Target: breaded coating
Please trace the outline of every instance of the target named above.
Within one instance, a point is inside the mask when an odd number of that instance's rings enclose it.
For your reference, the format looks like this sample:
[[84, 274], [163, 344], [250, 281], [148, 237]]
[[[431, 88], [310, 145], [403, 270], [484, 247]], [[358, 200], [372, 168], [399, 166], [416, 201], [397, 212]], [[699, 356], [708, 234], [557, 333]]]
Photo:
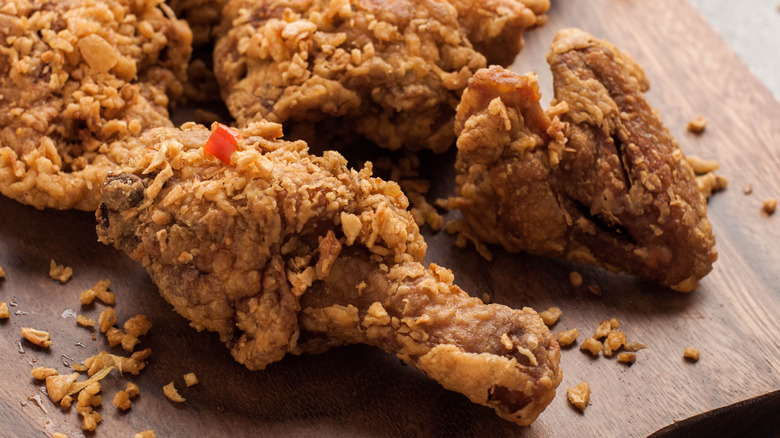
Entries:
[[99, 191], [106, 174], [117, 167], [138, 145], [135, 137], [152, 127], [171, 126], [166, 108], [170, 99], [181, 94], [190, 52], [191, 33], [185, 22], [176, 20], [168, 6], [155, 0], [7, 0], [0, 7], [0, 192], [6, 196], [39, 208], [95, 210], [99, 203]]
[[690, 292], [710, 270], [717, 256], [710, 224], [706, 217], [706, 204], [680, 148], [642, 94], [649, 87], [640, 66], [628, 55], [580, 30], [570, 29], [558, 32], [548, 57], [554, 77], [555, 102], [551, 112], [561, 113], [551, 119], [542, 110], [535, 76], [521, 76], [496, 67], [476, 73], [459, 106], [456, 125], [458, 130], [457, 195], [449, 204], [460, 209], [473, 231], [483, 242], [503, 245], [509, 251], [523, 251], [605, 267], [612, 271], [623, 271], [655, 281], [679, 291]]
[[204, 126], [185, 124], [182, 129], [156, 129], [142, 138], [149, 148], [132, 165], [108, 178], [103, 189], [103, 202], [97, 214], [99, 240], [121, 249], [144, 265], [165, 298], [198, 329], [217, 331], [237, 361], [258, 370], [290, 353], [317, 353], [337, 345], [360, 342], [381, 347], [453, 390], [461, 392], [475, 402], [492, 407], [504, 418], [529, 425], [551, 400], [561, 379], [559, 345], [532, 309], [514, 310], [497, 304], [486, 305], [454, 286], [451, 271], [434, 265], [427, 269], [421, 264], [427, 248], [398, 185], [372, 177], [370, 164], [359, 171], [348, 169], [344, 157], [331, 150], [320, 157], [309, 154], [305, 142], [283, 142], [281, 125], [263, 122], [245, 128], [227, 165], [202, 150], [211, 133]]
[[265, 119], [275, 122], [319, 127], [315, 132], [336, 131], [336, 136], [347, 137], [356, 133], [385, 148], [444, 151], [454, 143], [453, 119], [459, 98], [471, 75], [489, 62], [469, 41], [472, 36], [483, 46], [499, 51], [495, 44], [505, 41], [508, 46], [500, 46], [502, 60], [513, 58], [522, 45], [522, 29], [545, 22], [548, 1], [491, 0], [486, 2], [470, 0], [400, 0], [378, 1], [354, 0], [231, 0], [226, 4], [215, 52], [216, 75], [228, 108], [240, 126]]

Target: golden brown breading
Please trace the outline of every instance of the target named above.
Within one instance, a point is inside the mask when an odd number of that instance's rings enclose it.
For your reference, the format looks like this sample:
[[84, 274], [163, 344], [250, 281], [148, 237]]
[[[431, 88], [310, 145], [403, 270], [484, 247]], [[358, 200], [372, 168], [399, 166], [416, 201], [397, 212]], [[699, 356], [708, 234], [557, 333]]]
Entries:
[[260, 369], [290, 353], [317, 353], [336, 345], [359, 342], [379, 346], [429, 375], [447, 388], [461, 392], [474, 402], [493, 407], [501, 417], [529, 425], [551, 400], [561, 379], [558, 343], [532, 309], [515, 310], [496, 304], [486, 305], [454, 286], [451, 271], [434, 265], [427, 269], [421, 264], [427, 249], [398, 184], [372, 177], [370, 165], [359, 171], [348, 169], [344, 158], [332, 150], [321, 157], [309, 155], [305, 143], [281, 141], [281, 125], [265, 122], [252, 124], [244, 130], [228, 166], [202, 151], [210, 133], [205, 127], [186, 123], [182, 130], [162, 128], [150, 131], [143, 140], [149, 148], [122, 172], [109, 176], [103, 189], [103, 202], [97, 214], [99, 240], [119, 248], [144, 265], [165, 298], [197, 328], [217, 331], [236, 359], [251, 369]]
[[169, 8], [156, 0], [33, 0], [9, 0], [0, 5], [0, 190], [4, 195], [39, 208], [73, 208], [94, 210], [99, 203], [99, 190], [107, 172], [124, 160], [137, 145], [136, 136], [152, 127], [171, 126], [166, 107], [170, 98], [180, 95], [190, 52], [191, 33], [185, 22], [176, 20]]
[[488, 2], [431, 0], [303, 0], [231, 0], [226, 6], [215, 54], [216, 74], [228, 107], [240, 125], [263, 119], [281, 123], [311, 124], [320, 122], [338, 130], [344, 136], [355, 132], [386, 148], [430, 149], [440, 153], [450, 147], [454, 140], [452, 125], [454, 110], [469, 77], [486, 63], [485, 57], [473, 48], [470, 35], [487, 48], [500, 41], [508, 43], [502, 49], [503, 59], [514, 56], [521, 46], [522, 30], [545, 20], [534, 12], [546, 10], [547, 1], [535, 1], [532, 10], [518, 0], [492, 0]]
[[676, 142], [641, 93], [649, 86], [642, 70], [630, 56], [578, 30], [568, 29], [558, 33], [548, 57], [553, 73], [558, 116], [551, 119], [541, 110], [535, 76], [522, 77], [497, 67], [477, 72], [464, 95], [457, 114], [458, 144], [458, 196], [449, 203], [460, 209], [479, 240], [503, 245], [508, 251], [526, 251], [626, 271], [685, 292], [695, 289], [700, 279], [709, 272], [717, 257], [711, 227], [706, 217], [706, 203], [697, 187], [693, 172]]

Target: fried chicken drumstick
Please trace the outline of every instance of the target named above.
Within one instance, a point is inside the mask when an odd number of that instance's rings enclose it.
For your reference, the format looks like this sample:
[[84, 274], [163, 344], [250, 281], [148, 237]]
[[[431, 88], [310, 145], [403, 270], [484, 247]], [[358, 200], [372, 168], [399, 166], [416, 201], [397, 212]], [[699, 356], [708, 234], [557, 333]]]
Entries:
[[348, 169], [344, 158], [332, 150], [321, 157], [309, 155], [305, 142], [281, 141], [281, 125], [261, 121], [244, 129], [227, 166], [203, 151], [211, 132], [201, 125], [185, 124], [182, 130], [157, 128], [142, 138], [148, 149], [120, 173], [110, 175], [103, 188], [103, 201], [97, 213], [99, 240], [119, 248], [144, 265], [165, 298], [198, 329], [217, 331], [237, 361], [252, 369], [261, 369], [288, 354], [319, 353], [333, 346], [360, 342], [380, 347], [432, 377], [447, 388], [462, 393], [477, 403], [492, 407], [501, 417], [525, 425], [530, 424], [552, 399], [561, 378], [558, 344], [533, 309], [514, 310], [498, 304], [486, 305], [454, 285], [451, 271], [434, 265], [421, 265], [427, 247], [407, 208], [407, 200], [396, 184], [371, 177], [370, 165], [359, 171]]
[[641, 67], [626, 53], [579, 30], [569, 29], [557, 33], [548, 58], [554, 76], [555, 110], [563, 114], [550, 120], [539, 104], [540, 95], [535, 77], [517, 75], [497, 67], [480, 71], [473, 77], [458, 109], [458, 196], [449, 203], [460, 209], [478, 241], [503, 245], [508, 251], [523, 251], [596, 265], [641, 276], [686, 293], [696, 288], [699, 280], [708, 273], [717, 257], [711, 227], [706, 217], [706, 202], [697, 188], [694, 174], [678, 145], [644, 97], [648, 84]]
[[175, 18], [169, 7], [156, 0], [8, 0], [0, 3], [0, 193], [36, 208], [47, 208], [95, 210], [99, 203], [100, 188], [108, 172], [116, 168], [137, 146], [137, 137], [148, 129], [172, 125], [167, 112], [168, 101], [182, 93], [192, 36], [187, 24]]
[[339, 129], [341, 136], [355, 132], [388, 149], [430, 149], [441, 153], [454, 143], [453, 116], [462, 92], [472, 74], [489, 63], [510, 62], [522, 47], [522, 34], [527, 29], [545, 23], [549, 0], [303, 0], [230, 0], [225, 7], [215, 51], [216, 74], [227, 106], [240, 126], [263, 119], [281, 123], [318, 126], [317, 132]]

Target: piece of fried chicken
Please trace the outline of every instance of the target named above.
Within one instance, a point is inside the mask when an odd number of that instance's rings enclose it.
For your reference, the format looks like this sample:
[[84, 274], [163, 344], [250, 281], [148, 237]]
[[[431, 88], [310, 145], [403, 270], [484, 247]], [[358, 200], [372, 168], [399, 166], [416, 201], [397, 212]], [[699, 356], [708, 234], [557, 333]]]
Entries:
[[100, 188], [109, 170], [116, 169], [137, 145], [136, 138], [149, 128], [172, 125], [168, 117], [167, 107], [169, 100], [181, 94], [190, 52], [191, 34], [186, 23], [175, 18], [169, 7], [156, 0], [7, 0], [0, 5], [0, 193], [38, 208], [95, 210], [98, 206]]
[[555, 102], [551, 113], [561, 113], [552, 119], [539, 106], [540, 92], [534, 75], [521, 76], [497, 67], [478, 72], [471, 81], [458, 110], [457, 198], [451, 199], [450, 206], [459, 208], [476, 240], [503, 245], [508, 251], [523, 251], [601, 266], [613, 271], [626, 271], [684, 292], [694, 290], [717, 258], [712, 231], [706, 216], [706, 202], [697, 187], [694, 174], [675, 140], [642, 95], [649, 85], [640, 66], [626, 53], [581, 31], [570, 29], [557, 33], [548, 58], [554, 76]]
[[454, 143], [453, 119], [460, 96], [472, 74], [489, 63], [511, 61], [522, 46], [523, 30], [545, 23], [549, 0], [392, 0], [384, 1], [362, 0], [232, 0], [226, 5], [215, 51], [215, 72], [228, 108], [240, 126], [264, 119], [289, 125], [325, 125], [343, 138], [356, 133], [385, 148], [444, 151]]
[[348, 169], [344, 158], [336, 152], [327, 152], [321, 157], [308, 155], [306, 143], [281, 141], [281, 125], [263, 122], [246, 127], [228, 166], [202, 151], [211, 131], [202, 126], [186, 123], [182, 129], [152, 130], [143, 138], [148, 150], [121, 173], [110, 175], [103, 188], [103, 202], [97, 213], [99, 240], [121, 249], [144, 265], [163, 295], [195, 328], [215, 331], [228, 346], [234, 358], [251, 369], [260, 369], [290, 353], [319, 353], [333, 346], [358, 342], [378, 346], [434, 378], [446, 388], [463, 393], [474, 402], [491, 407], [502, 417], [527, 426], [550, 402], [561, 379], [559, 345], [533, 309], [514, 310], [498, 304], [486, 305], [454, 285], [451, 271], [432, 264], [427, 270], [421, 263], [427, 247], [407, 209], [407, 201], [397, 184], [372, 177], [370, 165], [359, 171]]

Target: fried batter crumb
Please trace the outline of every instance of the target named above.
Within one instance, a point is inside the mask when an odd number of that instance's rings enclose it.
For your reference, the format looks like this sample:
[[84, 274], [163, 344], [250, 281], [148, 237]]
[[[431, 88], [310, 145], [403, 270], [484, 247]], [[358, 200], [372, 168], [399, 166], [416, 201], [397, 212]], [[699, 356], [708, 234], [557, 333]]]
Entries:
[[117, 324], [118, 318], [115, 311], [113, 307], [108, 307], [102, 311], [98, 318], [98, 322], [101, 333], [106, 333], [110, 328]]
[[594, 338], [587, 338], [582, 344], [579, 349], [584, 352], [586, 351], [597, 357], [602, 350], [602, 343]]
[[195, 385], [199, 383], [199, 382], [195, 373], [193, 372], [189, 372], [191, 373], [184, 374], [183, 378], [187, 387], [190, 387]]
[[694, 362], [698, 361], [700, 357], [700, 351], [695, 348], [691, 347], [686, 347], [684, 350], [684, 358]]
[[625, 333], [618, 329], [612, 329], [612, 331], [608, 334], [607, 338], [604, 342], [603, 351], [605, 357], [611, 357], [613, 353], [620, 349], [625, 343], [627, 339]]
[[687, 130], [692, 133], [698, 134], [702, 133], [705, 129], [707, 125], [708, 121], [704, 116], [699, 115], [694, 118], [688, 122]]
[[57, 280], [64, 284], [68, 282], [72, 278], [73, 272], [72, 268], [57, 264], [52, 258], [50, 261], [50, 266], [49, 275], [53, 280]]
[[602, 294], [601, 288], [599, 286], [595, 285], [591, 285], [587, 287], [588, 292], [595, 296], [596, 296], [600, 297]]
[[155, 432], [152, 430], [147, 430], [134, 434], [133, 438], [156, 438]]
[[21, 332], [22, 336], [30, 342], [43, 348], [47, 348], [53, 343], [50, 339], [50, 335], [48, 332], [39, 330], [29, 327], [22, 327]]
[[763, 201], [762, 211], [766, 214], [770, 216], [773, 215], [776, 210], [778, 202], [779, 201], [775, 198], [768, 198]]
[[547, 325], [549, 327], [554, 325], [558, 321], [562, 314], [562, 310], [557, 307], [551, 307], [541, 312], [540, 311], [539, 315], [546, 326]]
[[572, 286], [578, 287], [582, 286], [583, 282], [583, 280], [582, 276], [579, 272], [573, 271], [569, 273], [569, 280]]
[[4, 278], [5, 274], [5, 273], [2, 267], [0, 265], [0, 278]]
[[595, 332], [593, 336], [594, 339], [599, 340], [608, 336], [612, 328], [611, 323], [607, 320], [602, 320]]
[[67, 434], [57, 432], [52, 435], [52, 438], [69, 438]]
[[629, 352], [635, 352], [645, 348], [648, 348], [644, 344], [637, 342], [626, 342], [624, 346], [624, 349]]
[[163, 387], [163, 392], [166, 397], [170, 400], [174, 402], [181, 403], [187, 400], [181, 396], [176, 389], [172, 380], [171, 382]]
[[140, 393], [140, 388], [135, 383], [131, 382], [127, 382], [126, 387], [124, 391], [127, 393], [129, 397], [133, 398], [139, 395]]
[[621, 363], [624, 363], [630, 365], [636, 362], [636, 354], [634, 353], [624, 352], [622, 353], [617, 354], [617, 361]]
[[6, 319], [10, 318], [10, 315], [7, 303], [3, 302], [0, 302], [0, 319]]
[[567, 388], [567, 397], [570, 403], [582, 411], [588, 406], [590, 399], [590, 395], [591, 391], [588, 383], [585, 381], [574, 387]]
[[561, 347], [565, 347], [571, 345], [579, 337], [579, 333], [578, 329], [574, 328], [566, 331], [560, 332], [557, 335], [557, 339]]
[[128, 352], [132, 352], [136, 345], [141, 342], [137, 339], [140, 336], [146, 335], [153, 325], [144, 314], [138, 314], [126, 321], [123, 326], [125, 333], [121, 340], [121, 343], [124, 350]]
[[752, 185], [748, 183], [747, 183], [743, 185], [743, 193], [746, 195], [750, 195], [752, 192]]
[[119, 409], [123, 410], [127, 410], [131, 407], [132, 403], [128, 394], [125, 390], [119, 390], [115, 395], [113, 399], [113, 404]]
[[83, 327], [94, 327], [95, 323], [94, 319], [87, 317], [83, 315], [77, 315], [76, 321], [78, 325], [80, 325]]
[[114, 294], [108, 290], [110, 283], [110, 279], [104, 279], [98, 281], [93, 287], [82, 292], [80, 297], [82, 306], [92, 304], [95, 298], [99, 299], [100, 301], [109, 306], [114, 306], [116, 303], [116, 299]]
[[697, 156], [691, 155], [687, 155], [685, 158], [686, 162], [690, 165], [693, 170], [695, 174], [700, 175], [710, 173], [718, 169], [720, 164], [716, 161], [702, 158]]
[[703, 197], [706, 199], [710, 197], [713, 193], [725, 190], [728, 186], [728, 179], [722, 175], [718, 175], [712, 172], [710, 172], [703, 175], [695, 177], [696, 184]]
[[31, 370], [31, 374], [35, 379], [39, 380], [43, 380], [50, 376], [58, 375], [58, 371], [54, 368], [36, 367]]

